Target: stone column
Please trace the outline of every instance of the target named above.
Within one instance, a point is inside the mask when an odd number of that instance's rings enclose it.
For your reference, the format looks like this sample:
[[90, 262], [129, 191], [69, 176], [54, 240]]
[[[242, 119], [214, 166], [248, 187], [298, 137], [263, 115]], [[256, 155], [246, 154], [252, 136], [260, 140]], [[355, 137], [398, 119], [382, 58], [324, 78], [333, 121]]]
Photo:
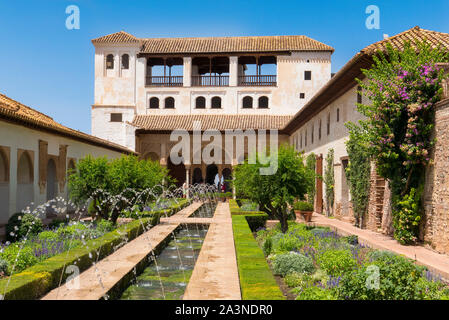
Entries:
[[[9, 167], [10, 170], [9, 175], [9, 216], [8, 218], [17, 211], [17, 207], [16, 203], [17, 197], [16, 198], [17, 186], [17, 168], [18, 162], [17, 153], [17, 149], [13, 147], [12, 146], [10, 150]], [[33, 170], [34, 175], [35, 175], [35, 171]], [[33, 177], [35, 182], [35, 177]]]
[[238, 86], [238, 56], [232, 56], [230, 57], [229, 58], [229, 86]]
[[190, 57], [184, 57], [183, 60], [183, 86], [186, 87], [190, 87], [191, 85], [192, 67], [192, 58]]
[[185, 166], [186, 170], [186, 177], [187, 189], [186, 198], [190, 198], [189, 192], [190, 184], [190, 172], [191, 166], [190, 164], [186, 164]]

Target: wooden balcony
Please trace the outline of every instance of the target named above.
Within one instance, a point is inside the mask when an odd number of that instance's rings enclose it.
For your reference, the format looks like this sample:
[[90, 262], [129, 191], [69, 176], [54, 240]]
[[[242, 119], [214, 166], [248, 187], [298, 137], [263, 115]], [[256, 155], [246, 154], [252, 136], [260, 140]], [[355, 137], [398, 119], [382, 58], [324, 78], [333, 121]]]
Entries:
[[146, 86], [159, 87], [179, 87], [183, 86], [183, 76], [147, 76], [146, 79]]
[[239, 76], [239, 81], [238, 85], [241, 86], [276, 86], [277, 82], [277, 76], [275, 75], [245, 75], [243, 76]]
[[213, 86], [229, 86], [229, 76], [215, 75], [208, 76], [202, 75], [198, 75], [200, 76], [192, 76], [192, 86], [208, 86], [206, 87]]

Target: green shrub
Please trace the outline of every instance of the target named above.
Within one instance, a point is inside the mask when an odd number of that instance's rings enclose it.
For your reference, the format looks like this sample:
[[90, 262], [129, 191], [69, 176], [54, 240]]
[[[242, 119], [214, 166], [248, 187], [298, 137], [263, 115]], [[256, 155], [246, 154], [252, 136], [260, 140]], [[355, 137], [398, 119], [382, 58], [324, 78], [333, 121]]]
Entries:
[[316, 286], [310, 286], [297, 291], [298, 295], [295, 300], [337, 300], [337, 299], [334, 295], [331, 290]]
[[310, 283], [310, 276], [303, 273], [299, 273], [295, 271], [287, 274], [284, 279], [286, 285], [292, 288], [299, 287], [303, 287], [308, 286], [306, 285]]
[[305, 201], [296, 201], [293, 206], [294, 210], [307, 211], [312, 211], [314, 210], [314, 206], [310, 203]]
[[60, 228], [57, 231], [58, 236], [63, 237], [61, 238], [76, 237], [82, 237], [80, 236], [84, 234], [82, 233], [88, 229], [88, 227], [82, 223], [78, 222], [75, 222], [75, 223], [67, 225], [67, 226]]
[[348, 250], [328, 250], [318, 257], [317, 262], [320, 267], [328, 274], [334, 276], [340, 276], [346, 272], [350, 272], [354, 268], [355, 268], [357, 264], [353, 257], [352, 253]]
[[38, 262], [38, 260], [34, 253], [32, 248], [24, 245], [22, 249], [20, 243], [14, 243], [5, 248], [3, 252], [0, 254], [0, 258], [6, 260], [9, 266], [7, 274], [11, 274], [11, 272], [18, 273], [33, 265]]
[[278, 254], [273, 261], [273, 265], [274, 273], [285, 277], [289, 273], [293, 272], [306, 273], [310, 273], [314, 272], [315, 268], [311, 259], [301, 254], [293, 252], [289, 252], [282, 254]]
[[300, 248], [303, 244], [302, 240], [294, 235], [286, 234], [284, 236], [280, 238], [277, 244], [276, 248], [281, 251], [288, 252], [293, 251]]
[[268, 216], [267, 214], [250, 214], [245, 216], [247, 222], [252, 232], [254, 232], [259, 229], [265, 227]]
[[265, 256], [271, 255], [270, 254], [272, 249], [272, 240], [269, 236], [263, 243], [263, 251]]
[[27, 235], [29, 236], [36, 235], [43, 230], [43, 225], [41, 219], [29, 213], [23, 213], [19, 212], [10, 217], [6, 226], [6, 234], [7, 240], [13, 242], [17, 241], [21, 239]]
[[112, 221], [110, 221], [102, 219], [98, 222], [97, 223], [96, 228], [99, 232], [104, 233], [110, 232], [110, 231], [114, 230], [114, 225]]
[[42, 232], [38, 234], [38, 239], [41, 240], [57, 240], [59, 239], [59, 235], [56, 232], [52, 231], [42, 231]]
[[0, 277], [8, 275], [9, 264], [8, 261], [0, 257]]
[[411, 300], [415, 298], [416, 285], [422, 274], [424, 268], [416, 265], [410, 260], [400, 256], [383, 253], [372, 253], [371, 258], [376, 255], [376, 260], [363, 266], [363, 267], [350, 273], [345, 274], [341, 279], [339, 289], [339, 294], [342, 298], [352, 300]]
[[449, 300], [449, 289], [448, 285], [442, 282], [438, 281], [429, 281], [423, 277], [418, 280], [416, 284], [415, 299], [420, 300]]

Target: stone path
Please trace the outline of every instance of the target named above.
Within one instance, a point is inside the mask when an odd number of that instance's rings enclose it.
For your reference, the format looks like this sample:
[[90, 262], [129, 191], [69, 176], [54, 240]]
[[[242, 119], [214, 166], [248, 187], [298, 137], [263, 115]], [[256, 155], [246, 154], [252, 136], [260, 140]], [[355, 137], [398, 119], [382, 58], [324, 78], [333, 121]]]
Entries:
[[232, 226], [232, 220], [228, 203], [219, 202], [213, 218], [188, 218], [189, 222], [196, 220], [200, 223], [207, 220], [211, 223], [191, 277], [184, 295], [184, 300], [241, 300], [241, 294], [234, 242]]
[[[141, 261], [151, 252], [152, 248], [156, 246], [168, 236], [179, 224], [168, 221], [164, 221], [159, 224], [122, 247], [90, 268], [80, 274], [78, 278], [80, 285], [79, 289], [68, 288], [65, 284], [53, 290], [43, 297], [43, 300], [99, 300]], [[195, 210], [201, 206], [201, 202], [195, 202], [177, 213], [173, 217], [174, 219], [185, 218], [193, 214]]]
[[[429, 270], [438, 274], [446, 280], [449, 280], [449, 256], [435, 252], [422, 246], [406, 246], [402, 245], [394, 239], [388, 236], [372, 231], [364, 229], [360, 229], [347, 222], [341, 221], [342, 220], [328, 218], [320, 214], [314, 213], [310, 224], [317, 226], [321, 226], [328, 227], [340, 234], [344, 236], [349, 235], [357, 235], [360, 243], [364, 244], [376, 249], [384, 250], [388, 250], [405, 256], [416, 261], [417, 264], [427, 266]], [[302, 221], [296, 220], [299, 222], [304, 222]]]

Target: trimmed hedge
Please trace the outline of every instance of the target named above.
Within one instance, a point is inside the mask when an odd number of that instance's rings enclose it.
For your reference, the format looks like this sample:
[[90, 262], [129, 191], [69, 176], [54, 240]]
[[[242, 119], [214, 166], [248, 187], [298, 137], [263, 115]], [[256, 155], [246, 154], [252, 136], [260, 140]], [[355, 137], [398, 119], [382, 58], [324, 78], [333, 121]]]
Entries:
[[239, 205], [237, 201], [239, 200], [231, 199], [230, 198], [229, 203], [231, 215], [256, 215], [267, 214], [262, 211], [247, 211], [241, 210]]
[[[238, 215], [232, 215], [232, 220], [234, 239], [237, 258], [241, 291], [243, 300], [286, 300], [276, 281], [268, 265], [264, 255], [253, 236], [250, 225], [256, 220], [261, 221], [268, 218], [266, 214], [262, 214], [256, 215], [252, 214], [248, 216]], [[252, 222], [248, 221], [254, 219]]]
[[133, 221], [114, 230], [97, 239], [87, 241], [85, 246], [72, 249], [68, 252], [64, 252], [43, 261], [27, 269], [20, 273], [12, 275], [11, 277], [0, 280], [0, 294], [4, 295], [4, 300], [21, 300], [38, 299], [51, 290], [58, 287], [62, 276], [62, 284], [69, 275], [64, 272], [66, 267], [70, 265], [74, 265], [78, 266], [81, 272], [89, 268], [93, 262], [103, 258], [114, 252], [114, 247], [120, 244], [125, 237], [129, 241], [142, 234], [144, 230], [143, 225], [152, 224], [158, 221], [160, 215], [156, 214], [151, 217]]
[[191, 200], [189, 199], [180, 199], [177, 204], [173, 205], [170, 207], [165, 209], [154, 211], [144, 211], [138, 214], [139, 215], [132, 214], [128, 217], [136, 219], [141, 218], [150, 217], [154, 215], [159, 215], [159, 219], [161, 217], [168, 217], [173, 215], [184, 208], [191, 204]]

